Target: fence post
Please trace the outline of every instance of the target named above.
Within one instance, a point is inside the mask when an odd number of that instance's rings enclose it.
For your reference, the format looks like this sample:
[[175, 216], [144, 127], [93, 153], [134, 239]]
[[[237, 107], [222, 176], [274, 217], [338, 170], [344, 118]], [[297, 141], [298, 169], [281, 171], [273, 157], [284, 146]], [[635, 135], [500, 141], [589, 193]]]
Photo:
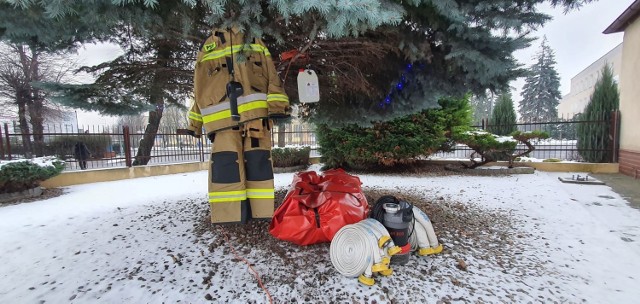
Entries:
[[4, 126], [5, 134], [6, 138], [7, 150], [8, 160], [12, 160], [11, 147], [10, 139], [9, 134], [9, 130], [8, 123], [5, 123]]
[[612, 157], [611, 161], [614, 163], [618, 163], [619, 149], [620, 123], [620, 110], [612, 111], [610, 123], [611, 123], [610, 129], [610, 133], [609, 135], [612, 140], [611, 143], [611, 152]]
[[123, 126], [124, 149], [125, 155], [125, 163], [127, 167], [132, 167], [131, 151], [130, 134], [129, 130], [129, 126]]
[[2, 132], [0, 129], [0, 159], [4, 160], [5, 158], [4, 145]]
[[201, 162], [204, 162], [204, 150], [203, 145], [204, 147], [205, 140], [203, 140], [204, 135], [202, 135], [198, 138], [199, 144], [200, 156]]

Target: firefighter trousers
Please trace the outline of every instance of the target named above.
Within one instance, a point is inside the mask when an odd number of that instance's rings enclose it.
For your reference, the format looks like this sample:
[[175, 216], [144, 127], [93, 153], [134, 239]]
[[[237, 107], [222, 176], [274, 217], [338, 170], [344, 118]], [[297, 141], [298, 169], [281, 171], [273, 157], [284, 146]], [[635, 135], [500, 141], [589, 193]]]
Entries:
[[209, 180], [208, 189], [212, 223], [245, 223], [252, 218], [272, 218], [274, 210], [274, 191], [273, 170], [271, 158], [271, 139], [270, 132], [271, 126], [268, 119], [258, 119], [247, 123], [237, 128], [216, 132], [213, 141], [210, 166], [209, 167]]

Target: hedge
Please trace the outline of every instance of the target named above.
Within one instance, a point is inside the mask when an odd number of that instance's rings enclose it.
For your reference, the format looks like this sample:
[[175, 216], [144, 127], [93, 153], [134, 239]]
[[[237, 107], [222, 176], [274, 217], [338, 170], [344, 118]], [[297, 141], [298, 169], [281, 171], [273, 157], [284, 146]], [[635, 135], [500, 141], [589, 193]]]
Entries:
[[426, 157], [438, 151], [451, 151], [454, 145], [450, 137], [453, 128], [457, 126], [468, 126], [471, 122], [471, 112], [467, 96], [460, 98], [443, 98], [439, 100], [440, 108], [424, 110], [420, 112], [402, 117], [386, 122], [375, 122], [372, 127], [361, 127], [357, 125], [351, 125], [339, 128], [333, 128], [327, 125], [318, 126], [317, 134], [323, 162], [326, 168], [334, 168], [339, 167], [357, 169], [370, 169], [380, 166], [390, 166], [411, 163], [422, 157]]
[[290, 167], [309, 164], [310, 147], [305, 146], [298, 148], [294, 147], [278, 148], [276, 147], [271, 149], [271, 155], [274, 167]]

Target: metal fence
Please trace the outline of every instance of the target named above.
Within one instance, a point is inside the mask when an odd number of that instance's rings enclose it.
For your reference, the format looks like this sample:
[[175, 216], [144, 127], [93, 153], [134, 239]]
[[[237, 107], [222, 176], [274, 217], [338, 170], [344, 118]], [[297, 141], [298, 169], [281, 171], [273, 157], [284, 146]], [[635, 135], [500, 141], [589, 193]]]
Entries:
[[[535, 150], [527, 156], [531, 158], [542, 159], [557, 159], [567, 161], [575, 161], [580, 162], [584, 161], [580, 152], [596, 151], [601, 152], [610, 152], [611, 157], [610, 162], [617, 162], [620, 119], [620, 115], [618, 111], [614, 111], [609, 115], [601, 114], [595, 119], [581, 119], [579, 116], [571, 119], [560, 118], [554, 121], [530, 121], [517, 123], [514, 125], [494, 125], [490, 124], [488, 119], [482, 120], [481, 124], [473, 127], [494, 133], [498, 130], [540, 131], [548, 133], [549, 139], [531, 140]], [[578, 147], [578, 128], [581, 126], [609, 126], [610, 133], [608, 137], [612, 140], [608, 146], [601, 149], [587, 149]], [[457, 145], [454, 152], [440, 152], [433, 155], [436, 158], [459, 159], [469, 159], [471, 155], [474, 151], [465, 145]], [[516, 151], [525, 151], [527, 146], [520, 144], [516, 145]], [[603, 136], [600, 140], [605, 141]]]
[[[35, 156], [55, 156], [66, 161], [67, 170], [80, 170], [79, 164], [74, 155], [74, 145], [79, 141], [85, 142], [92, 154], [86, 165], [89, 169], [94, 168], [125, 167], [134, 165], [141, 140], [144, 135], [144, 129], [131, 129], [127, 127], [108, 127], [94, 126], [81, 128], [84, 133], [73, 133], [63, 126], [47, 126], [43, 134], [23, 134], [16, 123], [11, 124], [5, 123], [0, 134], [0, 159], [11, 159]], [[612, 152], [611, 162], [617, 162], [617, 157], [619, 130], [619, 112], [615, 112], [608, 117], [604, 115], [599, 119], [591, 120], [571, 119], [561, 119], [551, 122], [524, 122], [506, 126], [490, 125], [486, 119], [476, 128], [491, 131], [501, 128], [515, 128], [522, 131], [540, 130], [550, 134], [550, 139], [532, 141], [535, 149], [528, 157], [540, 159], [556, 158], [561, 160], [582, 161], [581, 152], [577, 144], [577, 130], [580, 125], [609, 125], [611, 132], [608, 136], [614, 140], [606, 149], [590, 151], [605, 151]], [[202, 161], [208, 160], [211, 147], [209, 140], [204, 137], [197, 139], [187, 135], [178, 134], [173, 130], [159, 130], [155, 138], [148, 164], [161, 164]], [[274, 125], [272, 132], [272, 146], [311, 146], [311, 157], [319, 156], [317, 138], [313, 127], [305, 124]], [[430, 156], [431, 158], [468, 159], [474, 151], [464, 145], [457, 145], [455, 151], [447, 153], [440, 152]], [[519, 145], [516, 150], [525, 150], [525, 145]], [[30, 147], [23, 145], [28, 139], [31, 143]]]
[[[137, 155], [144, 132], [143, 128], [136, 129], [123, 126], [85, 126], [75, 129], [62, 125], [46, 125], [42, 134], [22, 133], [18, 123], [4, 123], [0, 132], [0, 159], [7, 160], [25, 158], [36, 156], [55, 156], [65, 161], [67, 170], [80, 170], [80, 163], [74, 154], [75, 143], [81, 142], [86, 145], [91, 154], [87, 161], [87, 169], [122, 167], [129, 167], [135, 165], [137, 158], [143, 158]], [[206, 137], [196, 138], [182, 134], [177, 134], [176, 130], [160, 129], [156, 135], [149, 159], [148, 165], [203, 161], [208, 160], [212, 145]], [[272, 135], [272, 146], [308, 146], [312, 148], [311, 156], [317, 155], [316, 139], [314, 130], [309, 125], [291, 124], [287, 124], [279, 126], [275, 126]], [[72, 132], [79, 129], [84, 131], [80, 133]]]

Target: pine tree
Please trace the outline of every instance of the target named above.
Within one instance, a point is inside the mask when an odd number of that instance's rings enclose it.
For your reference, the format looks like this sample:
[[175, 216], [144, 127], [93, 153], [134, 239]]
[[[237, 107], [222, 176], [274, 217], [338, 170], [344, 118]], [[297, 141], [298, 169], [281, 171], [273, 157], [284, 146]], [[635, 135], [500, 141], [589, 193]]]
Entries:
[[546, 37], [544, 37], [539, 51], [536, 56], [537, 62], [530, 67], [521, 95], [523, 99], [520, 103], [519, 108], [519, 112], [523, 121], [551, 121], [557, 119], [557, 107], [562, 96], [559, 89], [560, 85], [560, 79], [555, 67], [556, 62], [554, 53], [548, 44]]
[[494, 107], [491, 117], [489, 121], [489, 131], [494, 134], [499, 135], [509, 135], [517, 130], [516, 121], [516, 115], [510, 91], [500, 94]]
[[578, 125], [577, 132], [578, 136], [577, 147], [580, 154], [585, 161], [597, 163], [612, 161], [612, 139], [610, 136], [610, 123], [612, 112], [619, 109], [619, 94], [617, 85], [613, 79], [613, 74], [610, 66], [606, 65], [603, 69], [600, 76], [596, 82], [595, 89], [585, 110], [580, 116], [580, 120], [588, 122]]

